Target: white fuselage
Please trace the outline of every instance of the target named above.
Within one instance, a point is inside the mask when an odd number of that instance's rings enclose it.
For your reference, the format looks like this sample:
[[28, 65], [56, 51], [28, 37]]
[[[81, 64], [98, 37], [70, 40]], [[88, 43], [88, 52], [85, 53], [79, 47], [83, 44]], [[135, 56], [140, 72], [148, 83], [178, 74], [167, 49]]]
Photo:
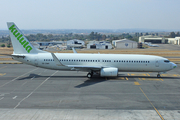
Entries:
[[[175, 65], [174, 63], [170, 62], [168, 62], [168, 59], [162, 57], [149, 55], [145, 55], [125, 54], [84, 54], [64, 53], [55, 53], [56, 56], [60, 62], [64, 65], [79, 65], [94, 66], [98, 66], [104, 68], [113, 67], [118, 68], [118, 71], [131, 72], [157, 72], [165, 72], [171, 70]], [[50, 69], [61, 70], [72, 70], [72, 68], [71, 67], [63, 66], [58, 66], [53, 59], [51, 53], [40, 53], [36, 54], [25, 54], [26, 58], [18, 57], [20, 58], [15, 57], [13, 58], [24, 63], [32, 65], [39, 67]], [[80, 69], [80, 71], [85, 71], [89, 72], [88, 68], [83, 70]]]

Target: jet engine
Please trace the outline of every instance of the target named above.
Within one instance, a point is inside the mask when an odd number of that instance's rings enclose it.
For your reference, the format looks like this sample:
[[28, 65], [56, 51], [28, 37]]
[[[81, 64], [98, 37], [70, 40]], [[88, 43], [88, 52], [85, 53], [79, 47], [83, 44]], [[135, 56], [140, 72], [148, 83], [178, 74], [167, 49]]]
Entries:
[[100, 76], [103, 77], [116, 77], [118, 74], [118, 68], [102, 68], [100, 72]]

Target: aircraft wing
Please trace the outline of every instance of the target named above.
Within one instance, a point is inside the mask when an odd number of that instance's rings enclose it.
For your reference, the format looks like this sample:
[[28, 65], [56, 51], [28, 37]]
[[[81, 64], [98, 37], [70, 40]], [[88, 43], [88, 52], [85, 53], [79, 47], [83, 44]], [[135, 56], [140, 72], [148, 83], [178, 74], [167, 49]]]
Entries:
[[60, 66], [64, 66], [58, 59], [55, 55], [54, 53], [51, 53], [52, 56], [56, 64], [56, 65]]
[[81, 65], [65, 65], [69, 67], [80, 68], [92, 68], [101, 69], [103, 67], [99, 66], [93, 66]]
[[96, 70], [94, 71], [99, 70], [103, 67], [99, 66], [94, 66], [80, 65], [65, 65], [68, 67], [73, 68], [70, 70], [82, 70], [86, 71], [91, 70]]
[[53, 57], [54, 61], [56, 64], [56, 65], [61, 66], [66, 66], [72, 68], [71, 70], [86, 70], [84, 71], [93, 70], [99, 70], [103, 67], [99, 66], [94, 66], [80, 65], [65, 65], [61, 63], [55, 55], [54, 53], [51, 53], [52, 57]]

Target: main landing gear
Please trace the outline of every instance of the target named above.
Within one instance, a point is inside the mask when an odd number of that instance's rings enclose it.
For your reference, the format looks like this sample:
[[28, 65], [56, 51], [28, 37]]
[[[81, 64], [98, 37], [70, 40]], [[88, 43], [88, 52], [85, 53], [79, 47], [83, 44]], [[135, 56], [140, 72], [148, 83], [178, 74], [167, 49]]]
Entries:
[[87, 75], [88, 78], [92, 78], [93, 74], [93, 72], [90, 73], [90, 71]]

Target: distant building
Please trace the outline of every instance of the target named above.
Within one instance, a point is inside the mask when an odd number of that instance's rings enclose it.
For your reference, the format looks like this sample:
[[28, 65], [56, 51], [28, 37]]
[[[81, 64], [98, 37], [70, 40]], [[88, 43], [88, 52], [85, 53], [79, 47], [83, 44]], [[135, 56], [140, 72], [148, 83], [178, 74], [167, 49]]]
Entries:
[[180, 45], [180, 37], [177, 37], [173, 38], [168, 38], [168, 43], [171, 44]]
[[71, 40], [69, 40], [67, 41], [67, 45], [75, 44], [79, 45], [83, 45], [84, 47], [85, 43], [85, 42], [81, 40], [75, 39]]
[[31, 43], [35, 48], [39, 49], [40, 47], [40, 45], [36, 42], [31, 42]]
[[[63, 41], [54, 41], [50, 42], [33, 42], [33, 46], [36, 46], [34, 47], [42, 50], [47, 50], [48, 48], [56, 45], [56, 47], [59, 46], [61, 46], [65, 44], [65, 42]], [[55, 49], [56, 49], [56, 48], [55, 47]]]
[[113, 40], [112, 43], [115, 47], [116, 48], [137, 48], [138, 45], [137, 42], [130, 40], [126, 39], [123, 39], [119, 40]]
[[112, 44], [110, 42], [106, 41], [90, 41], [88, 45], [87, 43], [87, 49], [112, 49]]
[[144, 42], [157, 43], [155, 44], [160, 43], [168, 43], [168, 39], [166, 38], [157, 36], [147, 35], [148, 36], [143, 36], [139, 37], [139, 42], [143, 42], [144, 44]]
[[72, 40], [67, 41], [66, 45], [67, 43], [67, 49], [72, 49], [72, 47], [76, 48], [77, 49], [83, 49], [81, 48], [85, 47], [85, 42], [81, 40], [74, 39]]
[[60, 44], [63, 45], [64, 43], [64, 41], [54, 41], [50, 42], [35, 42], [41, 46], [45, 46], [54, 45]]

